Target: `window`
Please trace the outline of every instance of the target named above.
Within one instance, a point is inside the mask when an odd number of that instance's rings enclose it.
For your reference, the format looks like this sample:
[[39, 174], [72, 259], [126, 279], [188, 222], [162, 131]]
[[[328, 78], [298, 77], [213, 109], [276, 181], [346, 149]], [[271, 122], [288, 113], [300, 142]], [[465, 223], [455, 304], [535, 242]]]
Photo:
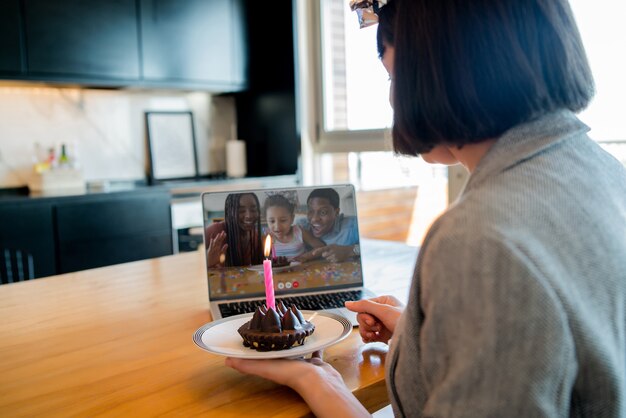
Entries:
[[[382, 130], [390, 126], [392, 119], [392, 111], [388, 101], [389, 84], [387, 75], [378, 58], [376, 47], [376, 25], [359, 30], [356, 14], [350, 11], [347, 0], [320, 0], [322, 100], [322, 120], [323, 132], [347, 131], [358, 137], [361, 130]], [[599, 0], [593, 3], [586, 0], [569, 0], [584, 43], [596, 83], [596, 95], [590, 106], [579, 116], [593, 128], [592, 136], [597, 140], [605, 141], [626, 140], [626, 126], [620, 113], [626, 96], [626, 55], [621, 52], [626, 48], [626, 25], [621, 24], [626, 12], [626, 3], [622, 0]]]
[[352, 131], [382, 129], [390, 127], [392, 119], [392, 110], [388, 100], [389, 88], [388, 75], [379, 60], [376, 45], [376, 25], [359, 30], [356, 14], [350, 11], [347, 0], [321, 0], [321, 24], [322, 30], [321, 49], [322, 53], [323, 117], [324, 131]]
[[[356, 14], [349, 9], [348, 0], [316, 0], [319, 54], [317, 58], [318, 84], [316, 135], [315, 141], [326, 146], [320, 148], [320, 152], [377, 151], [390, 150], [389, 140], [382, 140], [392, 121], [392, 110], [388, 101], [389, 84], [387, 75], [378, 58], [376, 47], [376, 25], [359, 30]], [[626, 96], [626, 55], [620, 52], [626, 48], [626, 26], [621, 22], [626, 14], [626, 3], [622, 0], [599, 0], [593, 3], [586, 0], [570, 0], [596, 81], [596, 96], [588, 108], [580, 114], [580, 118], [592, 128], [591, 135], [595, 140], [605, 142], [626, 141], [626, 126], [623, 122], [623, 101]], [[349, 142], [350, 146], [341, 146], [342, 142]], [[377, 141], [372, 145], [372, 138]]]
[[569, 0], [580, 31], [594, 77], [596, 85], [596, 95], [588, 108], [580, 114], [580, 118], [592, 128], [590, 135], [597, 141], [626, 141], [626, 126], [623, 122], [624, 114], [624, 101], [626, 97], [626, 56], [623, 52], [626, 47], [626, 26], [622, 23], [626, 13], [626, 3], [622, 0], [600, 0], [592, 2], [584, 0]]

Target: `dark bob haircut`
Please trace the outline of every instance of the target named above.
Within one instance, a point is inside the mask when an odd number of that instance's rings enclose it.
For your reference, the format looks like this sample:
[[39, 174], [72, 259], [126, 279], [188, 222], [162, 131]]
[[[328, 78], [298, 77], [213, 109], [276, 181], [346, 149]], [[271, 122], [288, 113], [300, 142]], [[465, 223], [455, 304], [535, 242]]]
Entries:
[[339, 209], [340, 200], [339, 196], [336, 190], [329, 188], [320, 188], [318, 189], [314, 189], [310, 194], [307, 199], [307, 204], [314, 198], [320, 198], [328, 200], [331, 206], [335, 209]]
[[393, 144], [396, 152], [411, 155], [428, 152], [437, 145], [460, 146], [498, 137], [512, 127], [558, 109], [569, 109], [575, 112], [584, 109], [594, 94], [593, 80], [579, 33], [567, 0], [391, 0], [396, 3], [394, 82], [394, 115]]
[[394, 36], [395, 25], [394, 21], [396, 14], [396, 2], [390, 1], [383, 7], [381, 7], [378, 13], [378, 20], [379, 22], [377, 30], [377, 49], [380, 60], [383, 58], [385, 51], [385, 44], [390, 45], [395, 45], [395, 34]]

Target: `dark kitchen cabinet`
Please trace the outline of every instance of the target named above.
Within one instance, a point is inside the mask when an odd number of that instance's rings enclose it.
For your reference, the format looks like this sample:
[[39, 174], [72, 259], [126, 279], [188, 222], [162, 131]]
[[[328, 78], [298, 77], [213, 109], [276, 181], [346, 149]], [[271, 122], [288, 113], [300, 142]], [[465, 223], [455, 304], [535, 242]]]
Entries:
[[[25, 202], [0, 205], [0, 251], [14, 252], [19, 251], [23, 254], [31, 254], [33, 263], [35, 278], [53, 275], [57, 273], [55, 257], [55, 248], [53, 224], [53, 211], [51, 203], [37, 202]], [[5, 275], [4, 266], [0, 266], [0, 271]]]
[[22, 53], [20, 32], [21, 28], [20, 4], [19, 0], [4, 0], [0, 2], [0, 73], [4, 72], [9, 73], [20, 73], [22, 70]]
[[294, 42], [294, 1], [281, 1], [280, 6], [268, 7], [266, 2], [250, 1], [246, 3], [247, 44], [249, 49], [249, 60], [248, 87], [245, 91], [234, 94], [237, 113], [237, 128], [238, 136], [246, 141], [248, 176], [264, 176], [294, 174], [297, 170], [300, 151], [300, 133], [296, 122], [295, 65]]
[[242, 0], [140, 0], [143, 74], [144, 81], [162, 83], [178, 83], [214, 86], [224, 91], [239, 90], [245, 85], [245, 55], [243, 9]]
[[38, 76], [43, 79], [62, 80], [108, 84], [113, 80], [138, 80], [140, 75], [139, 62], [139, 39], [136, 0], [65, 0], [61, 1], [39, 0], [24, 0], [24, 13], [28, 74], [32, 76]]
[[39, 81], [97, 87], [124, 87], [129, 86], [205, 90], [222, 93], [242, 91], [247, 85], [247, 70], [246, 4], [245, 0], [27, 0], [0, 0], [0, 78], [16, 80]]
[[[26, 262], [32, 260], [35, 278], [173, 254], [173, 246], [169, 190], [160, 188], [141, 188], [129, 192], [107, 193], [62, 197], [53, 197], [0, 199], [0, 261], [7, 259], [6, 254], [11, 254], [11, 260], [15, 262], [17, 251]], [[0, 265], [0, 283], [6, 282], [7, 272], [4, 265]], [[27, 255], [33, 256], [27, 261]]]
[[74, 201], [58, 203], [56, 209], [57, 233], [59, 260], [59, 273], [64, 273], [173, 254], [169, 194], [166, 190], [161, 192], [145, 192], [134, 195], [109, 196], [85, 201]]

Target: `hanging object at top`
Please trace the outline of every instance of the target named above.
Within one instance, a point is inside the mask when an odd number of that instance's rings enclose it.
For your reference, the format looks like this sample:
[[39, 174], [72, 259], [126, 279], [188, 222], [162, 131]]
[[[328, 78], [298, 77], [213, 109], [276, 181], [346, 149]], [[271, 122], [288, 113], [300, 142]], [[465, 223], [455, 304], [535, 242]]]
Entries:
[[388, 0], [350, 0], [349, 4], [352, 11], [356, 11], [358, 17], [360, 28], [364, 28], [378, 23], [378, 18], [377, 13], [383, 6], [387, 4]]

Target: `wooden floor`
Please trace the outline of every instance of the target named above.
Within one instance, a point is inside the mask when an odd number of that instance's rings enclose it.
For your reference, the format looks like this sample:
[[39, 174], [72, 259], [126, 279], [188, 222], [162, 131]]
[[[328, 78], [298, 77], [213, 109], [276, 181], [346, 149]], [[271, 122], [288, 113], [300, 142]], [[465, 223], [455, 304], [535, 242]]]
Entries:
[[370, 191], [359, 191], [357, 195], [359, 230], [361, 237], [403, 242], [408, 244], [418, 246], [432, 223], [445, 209], [447, 204], [446, 185], [432, 182], [422, 186]]
[[[433, 221], [444, 211], [448, 203], [447, 192], [448, 188], [446, 176], [436, 176], [431, 173], [420, 178], [419, 186], [393, 188], [381, 190], [358, 190], [357, 195], [357, 200], [359, 224], [359, 232], [362, 237], [402, 242], [414, 246], [419, 246]], [[333, 181], [337, 183], [351, 183], [348, 154], [332, 154], [332, 163]]]
[[413, 210], [417, 195], [417, 187], [394, 189], [368, 191], [358, 191], [357, 196], [359, 227], [359, 231], [360, 235], [367, 238], [388, 240], [405, 242], [408, 236]]

